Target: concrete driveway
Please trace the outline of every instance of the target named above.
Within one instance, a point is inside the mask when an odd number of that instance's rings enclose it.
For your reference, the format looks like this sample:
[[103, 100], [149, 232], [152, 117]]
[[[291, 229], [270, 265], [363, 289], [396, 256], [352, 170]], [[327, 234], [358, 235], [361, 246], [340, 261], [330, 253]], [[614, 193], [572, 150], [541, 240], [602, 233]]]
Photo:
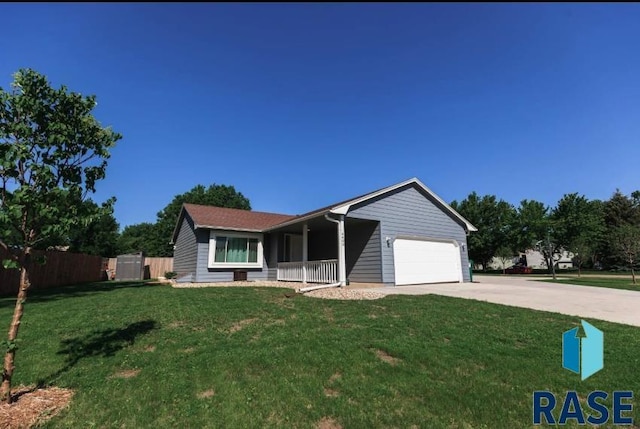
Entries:
[[554, 312], [570, 315], [596, 319], [636, 326], [640, 326], [640, 292], [607, 288], [558, 284], [527, 280], [532, 278], [500, 276], [483, 276], [474, 277], [474, 283], [431, 284], [378, 288], [374, 291], [389, 294], [405, 294], [410, 295], [433, 294], [472, 299], [513, 306]]

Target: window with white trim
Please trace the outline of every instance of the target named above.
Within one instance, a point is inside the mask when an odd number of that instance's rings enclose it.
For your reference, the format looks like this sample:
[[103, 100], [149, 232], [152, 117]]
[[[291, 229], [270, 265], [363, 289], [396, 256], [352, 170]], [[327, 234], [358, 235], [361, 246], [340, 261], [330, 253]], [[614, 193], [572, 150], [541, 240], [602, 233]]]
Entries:
[[229, 233], [221, 231], [217, 232], [211, 231], [210, 236], [208, 264], [209, 268], [262, 268], [262, 236], [259, 234], [249, 234]]

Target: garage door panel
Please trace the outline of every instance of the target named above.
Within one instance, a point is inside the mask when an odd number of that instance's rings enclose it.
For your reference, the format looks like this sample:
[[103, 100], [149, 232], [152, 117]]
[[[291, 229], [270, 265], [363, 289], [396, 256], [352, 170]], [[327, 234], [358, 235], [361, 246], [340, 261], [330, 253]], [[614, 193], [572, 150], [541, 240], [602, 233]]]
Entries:
[[457, 282], [461, 280], [460, 256], [458, 248], [454, 243], [450, 242], [431, 241], [411, 239], [395, 239], [394, 244], [394, 266], [397, 285], [448, 282]]

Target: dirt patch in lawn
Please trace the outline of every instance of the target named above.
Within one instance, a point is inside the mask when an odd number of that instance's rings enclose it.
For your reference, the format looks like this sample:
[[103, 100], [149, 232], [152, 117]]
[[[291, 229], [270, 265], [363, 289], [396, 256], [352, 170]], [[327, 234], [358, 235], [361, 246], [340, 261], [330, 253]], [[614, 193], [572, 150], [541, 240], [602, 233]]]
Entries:
[[72, 390], [53, 387], [37, 389], [34, 387], [19, 387], [12, 390], [13, 403], [9, 404], [0, 404], [0, 428], [5, 429], [31, 428], [41, 424], [56, 415], [70, 403], [74, 393]]
[[326, 388], [325, 386], [324, 391], [325, 396], [330, 397], [335, 397], [339, 396], [339, 391], [335, 390], [336, 389]]
[[148, 345], [143, 349], [145, 353], [146, 352], [155, 352], [156, 348], [156, 346], [152, 345]]
[[255, 318], [251, 318], [249, 319], [245, 319], [235, 323], [229, 329], [229, 333], [234, 333], [239, 331], [245, 327], [253, 323], [259, 319]]
[[337, 380], [341, 378], [342, 376], [340, 372], [335, 372], [329, 379], [329, 383], [332, 383]]
[[204, 399], [209, 398], [215, 396], [215, 392], [213, 389], [209, 389], [209, 390], [204, 391], [197, 394], [197, 397], [201, 399]]
[[334, 314], [332, 309], [327, 307], [323, 309], [323, 313], [326, 320], [330, 322], [334, 322], [335, 320]]
[[318, 429], [343, 429], [343, 425], [339, 424], [337, 420], [331, 417], [324, 417], [316, 423], [315, 428]]
[[182, 321], [172, 321], [167, 327], [173, 329], [178, 328], [184, 327], [188, 324], [186, 322]]
[[388, 363], [393, 366], [397, 365], [402, 360], [400, 359], [392, 356], [386, 352], [382, 350], [376, 349], [375, 351], [376, 357], [385, 362]]
[[139, 374], [141, 370], [139, 369], [124, 369], [126, 370], [121, 370], [115, 373], [110, 377], [113, 378], [120, 378], [127, 379], [135, 377]]

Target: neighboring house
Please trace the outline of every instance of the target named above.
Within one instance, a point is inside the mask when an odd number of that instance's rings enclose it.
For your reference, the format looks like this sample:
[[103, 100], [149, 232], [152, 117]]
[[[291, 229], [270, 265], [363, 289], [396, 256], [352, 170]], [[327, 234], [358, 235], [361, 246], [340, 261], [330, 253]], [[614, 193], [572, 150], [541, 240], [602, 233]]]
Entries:
[[413, 179], [298, 216], [268, 213], [189, 204], [183, 205], [172, 239], [174, 245], [174, 269], [180, 282], [216, 282], [246, 279], [251, 280], [279, 280], [318, 283], [380, 283], [391, 285], [470, 281], [467, 247], [467, 235], [477, 229], [417, 179]]
[[[534, 250], [528, 250], [525, 254], [528, 266], [537, 269], [544, 269], [548, 268], [547, 264], [544, 257], [540, 251]], [[560, 269], [573, 268], [573, 263], [572, 258], [575, 257], [573, 253], [566, 251], [562, 251], [560, 255], [560, 259], [555, 262], [555, 267]]]
[[[520, 256], [514, 256], [510, 261], [506, 261], [506, 264], [503, 268], [503, 263], [500, 258], [494, 257], [488, 264], [489, 268], [497, 270], [509, 267], [518, 263], [523, 255], [526, 259], [527, 264], [526, 265], [535, 269], [547, 269], [547, 265], [544, 257], [541, 252], [531, 249], [525, 252], [520, 254]], [[573, 268], [573, 263], [572, 259], [575, 255], [573, 253], [566, 251], [562, 251], [560, 258], [556, 263], [554, 267], [561, 269]]]

